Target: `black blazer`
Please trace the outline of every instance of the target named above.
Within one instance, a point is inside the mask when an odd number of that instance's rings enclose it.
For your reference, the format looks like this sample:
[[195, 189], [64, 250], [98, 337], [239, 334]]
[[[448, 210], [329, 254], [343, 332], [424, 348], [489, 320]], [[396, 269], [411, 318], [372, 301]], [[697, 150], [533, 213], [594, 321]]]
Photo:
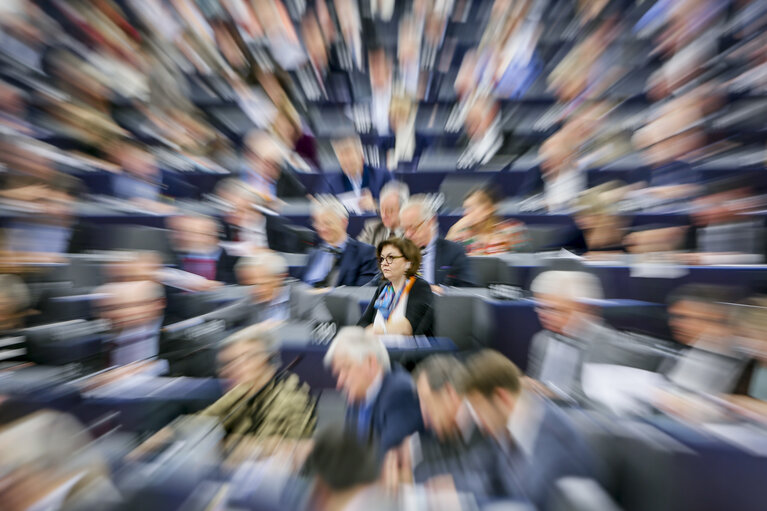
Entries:
[[476, 287], [476, 281], [471, 268], [469, 260], [462, 245], [458, 243], [449, 241], [439, 237], [436, 242], [435, 251], [434, 270], [435, 274], [434, 279], [435, 284], [440, 285], [463, 287]]
[[280, 176], [276, 183], [275, 193], [278, 198], [304, 198], [307, 193], [306, 189], [296, 175], [295, 172], [288, 168], [283, 167], [281, 170]]
[[[405, 316], [410, 323], [413, 331], [413, 335], [422, 335], [434, 337], [434, 312], [433, 308], [434, 298], [430, 285], [426, 280], [417, 277], [415, 282], [409, 293]], [[388, 281], [384, 281], [378, 287], [374, 295], [358, 323], [358, 326], [366, 327], [374, 322], [377, 311], [374, 306], [375, 303], [380, 294], [388, 283]]]
[[[369, 282], [377, 274], [377, 265], [375, 259], [375, 248], [371, 246], [358, 241], [348, 236], [346, 246], [338, 264], [339, 270], [336, 285], [357, 286], [361, 286]], [[312, 268], [316, 260], [322, 249], [318, 247], [311, 250], [308, 256], [307, 263], [300, 274], [303, 281], [310, 268]]]

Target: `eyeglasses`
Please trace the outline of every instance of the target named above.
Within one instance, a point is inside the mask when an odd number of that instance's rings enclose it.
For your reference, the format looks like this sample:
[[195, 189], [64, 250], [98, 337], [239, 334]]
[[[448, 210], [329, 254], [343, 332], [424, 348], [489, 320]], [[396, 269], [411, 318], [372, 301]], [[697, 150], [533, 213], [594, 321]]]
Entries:
[[391, 255], [387, 256], [378, 258], [378, 261], [380, 265], [384, 265], [385, 262], [388, 266], [389, 265], [393, 263], [395, 259], [403, 258], [405, 256], [394, 256]]
[[412, 226], [408, 227], [403, 227], [403, 229], [405, 233], [410, 232], [417, 232], [424, 224], [428, 222], [428, 220], [424, 220]]

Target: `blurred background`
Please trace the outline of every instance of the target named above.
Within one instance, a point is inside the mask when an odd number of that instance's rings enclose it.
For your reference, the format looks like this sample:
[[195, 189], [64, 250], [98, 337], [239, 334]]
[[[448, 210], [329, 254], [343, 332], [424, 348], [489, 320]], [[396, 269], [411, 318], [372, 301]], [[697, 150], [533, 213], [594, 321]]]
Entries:
[[[767, 466], [767, 122], [767, 1], [747, 0], [5, 0], [0, 3], [0, 446], [0, 509], [27, 509], [355, 509], [377, 505], [384, 509], [763, 509], [760, 480]], [[535, 468], [518, 464], [462, 383], [444, 376], [463, 370], [421, 365], [434, 356], [447, 356], [471, 375], [472, 357], [492, 348], [518, 368], [516, 393], [530, 394], [560, 412], [600, 468], [568, 472], [551, 449], [529, 455]], [[417, 425], [370, 423], [374, 444], [332, 433], [332, 425], [362, 411], [350, 388], [358, 382], [376, 404], [391, 365], [408, 375]], [[378, 330], [376, 314], [393, 313], [403, 292], [391, 275], [399, 256], [419, 269], [415, 281], [428, 283], [404, 329]], [[351, 349], [355, 363], [377, 355], [377, 370], [341, 367], [332, 355], [337, 331], [360, 324], [360, 347], [378, 333], [388, 357]], [[500, 442], [501, 465], [485, 450], [457, 449], [442, 433], [470, 423], [488, 445]], [[519, 480], [489, 491], [485, 477], [539, 470], [543, 499]], [[379, 244], [393, 236], [412, 240], [418, 257], [405, 246]], [[392, 429], [402, 433], [388, 455], [379, 450]], [[488, 408], [506, 410], [502, 398]]]

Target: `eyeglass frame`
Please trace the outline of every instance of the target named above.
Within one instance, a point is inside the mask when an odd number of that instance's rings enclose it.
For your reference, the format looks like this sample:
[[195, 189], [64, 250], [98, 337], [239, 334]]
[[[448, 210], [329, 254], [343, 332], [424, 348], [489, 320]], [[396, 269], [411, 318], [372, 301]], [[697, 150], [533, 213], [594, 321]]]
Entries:
[[378, 259], [379, 266], [383, 266], [383, 265], [385, 261], [387, 265], [391, 265], [394, 261], [395, 260], [401, 258], [405, 258], [405, 256], [403, 255], [396, 256], [390, 255], [383, 257], [376, 258]]

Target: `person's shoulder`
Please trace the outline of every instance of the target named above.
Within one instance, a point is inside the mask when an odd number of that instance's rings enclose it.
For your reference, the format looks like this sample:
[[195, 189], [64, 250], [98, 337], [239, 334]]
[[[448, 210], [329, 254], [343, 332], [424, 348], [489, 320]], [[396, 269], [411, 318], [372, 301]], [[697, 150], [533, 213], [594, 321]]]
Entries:
[[458, 242], [448, 240], [442, 237], [439, 237], [436, 242], [437, 250], [446, 253], [451, 253], [466, 252], [462, 244]]
[[423, 292], [427, 291], [430, 293], [432, 292], [430, 284], [424, 279], [416, 276], [412, 289], [414, 291], [419, 291]]
[[413, 383], [411, 375], [403, 368], [396, 364], [394, 364], [391, 371], [386, 375], [382, 388], [386, 388], [388, 394], [393, 395], [399, 394], [404, 392], [411, 393], [413, 392]]
[[349, 246], [355, 247], [359, 251], [375, 253], [375, 249], [372, 245], [362, 242], [351, 237], [349, 237], [348, 240]]

